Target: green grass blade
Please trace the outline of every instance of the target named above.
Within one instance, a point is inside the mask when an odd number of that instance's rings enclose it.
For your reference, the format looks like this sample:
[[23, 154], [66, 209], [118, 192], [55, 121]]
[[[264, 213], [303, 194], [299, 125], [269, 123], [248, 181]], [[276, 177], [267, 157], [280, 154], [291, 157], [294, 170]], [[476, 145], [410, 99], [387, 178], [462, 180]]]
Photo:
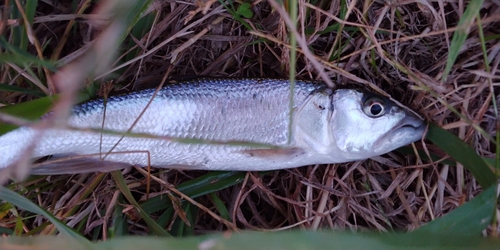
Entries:
[[[26, 28], [24, 25], [20, 25], [12, 28], [11, 40], [13, 45], [19, 48], [24, 51], [26, 51], [28, 46], [28, 40], [26, 32]], [[10, 1], [10, 10], [11, 18], [13, 19], [17, 19], [22, 20], [22, 16], [15, 1]]]
[[430, 124], [427, 138], [461, 164], [472, 173], [482, 187], [485, 189], [495, 184], [497, 179], [494, 174], [483, 159], [469, 146], [453, 134], [445, 130], [434, 124]]
[[0, 91], [4, 91], [12, 93], [15, 92], [28, 95], [32, 95], [38, 97], [42, 97], [46, 96], [43, 92], [30, 89], [26, 88], [24, 88], [13, 85], [4, 84], [0, 83]]
[[38, 4], [38, 0], [27, 0], [25, 4], [25, 10], [24, 8], [27, 17], [30, 24], [33, 24], [35, 13], [36, 15], [36, 9]]
[[468, 35], [470, 28], [470, 26], [474, 19], [478, 14], [480, 9], [483, 4], [484, 0], [473, 0], [470, 1], [457, 26], [457, 30], [454, 32], [450, 47], [446, 66], [443, 73], [442, 79], [443, 83], [445, 81], [453, 66]]
[[[206, 194], [211, 194], [216, 197], [215, 192], [224, 189], [242, 182], [246, 174], [245, 172], [233, 172], [213, 171], [192, 180], [183, 183], [176, 187], [178, 190], [193, 199]], [[160, 195], [149, 199], [141, 204], [142, 208], [149, 214], [159, 211], [165, 210], [158, 220], [158, 224], [163, 225], [167, 225], [173, 217], [174, 210], [171, 202], [167, 195]], [[227, 219], [229, 218], [229, 214], [223, 204], [216, 204], [219, 212], [223, 218]], [[180, 223], [178, 220], [176, 226]], [[176, 228], [174, 225], [172, 229]]]
[[136, 208], [141, 217], [151, 230], [155, 234], [163, 236], [170, 236], [170, 234], [157, 224], [145, 211], [137, 202], [131, 193], [125, 181], [121, 172], [119, 171], [113, 171], [111, 173], [118, 187], [127, 200]]
[[201, 178], [197, 178], [186, 182], [179, 186], [177, 189], [192, 198], [196, 198], [200, 196], [221, 190], [226, 188], [240, 183], [244, 180], [246, 173], [244, 172], [224, 172], [214, 171], [216, 172], [211, 172], [205, 175]]
[[21, 49], [10, 44], [2, 37], [0, 37], [0, 47], [4, 48], [6, 51], [0, 54], [0, 64], [10, 62], [22, 66], [26, 66], [31, 64], [37, 66], [42, 66], [54, 71], [56, 70], [55, 64], [51, 61], [43, 60]]
[[230, 217], [229, 211], [228, 211], [226, 206], [222, 200], [218, 197], [216, 193], [210, 193], [210, 197], [211, 197], [216, 208], [221, 217], [226, 220], [229, 221], [231, 220]]
[[226, 1], [220, 0], [219, 1], [219, 2], [231, 15], [233, 19], [238, 21], [241, 24], [248, 30], [253, 30], [253, 28], [242, 18], [240, 13], [236, 10], [235, 10], [234, 6], [231, 1], [227, 1], [230, 3], [229, 6], [226, 3]]
[[23, 220], [22, 216], [19, 215], [17, 211], [15, 212], [16, 220], [16, 221], [14, 229], [14, 236], [22, 236], [23, 228]]
[[[411, 249], [500, 249], [500, 240], [493, 238], [486, 238], [479, 236], [468, 236], [438, 233], [437, 234], [415, 233], [408, 234], [394, 233], [381, 234], [326, 231], [317, 232], [297, 230], [271, 233], [261, 232], [248, 232], [229, 234], [217, 234], [198, 237], [172, 238], [146, 237], [126, 237], [95, 243], [92, 249], [105, 249], [109, 250], [116, 249], [122, 250], [151, 249], [209, 249], [213, 250], [222, 249], [237, 249], [241, 250], [250, 249], [287, 249], [291, 250], [300, 249], [365, 249], [369, 250], [378, 249], [401, 249], [405, 247]], [[0, 248], [6, 249], [35, 246], [39, 249], [75, 249], [70, 240], [64, 238], [44, 236], [46, 237], [10, 237], [0, 238]]]
[[162, 215], [158, 218], [157, 222], [160, 226], [165, 227], [170, 223], [173, 217], [174, 213], [174, 208], [172, 207], [170, 207], [164, 211]]
[[76, 241], [71, 239], [72, 238], [49, 236], [45, 235], [44, 236], [28, 237], [5, 237], [2, 239], [0, 239], [0, 249], [20, 249], [27, 250], [50, 249], [63, 249], [80, 250], [97, 249], [90, 242], [88, 246], [84, 246], [75, 242]]
[[[196, 198], [200, 196], [218, 191], [240, 183], [243, 181], [246, 174], [245, 172], [231, 172], [213, 171], [192, 180], [187, 181], [176, 187], [179, 191], [192, 198]], [[149, 213], [152, 213], [172, 206], [170, 203], [164, 201], [168, 201], [167, 195], [160, 195], [152, 198], [142, 204], [143, 209]]]
[[90, 246], [90, 242], [86, 239], [60, 221], [54, 216], [49, 212], [42, 208], [15, 192], [7, 188], [0, 187], [0, 200], [10, 203], [20, 208], [45, 217], [50, 220], [59, 231], [60, 233], [72, 238], [76, 240], [80, 246]]
[[127, 219], [126, 215], [123, 212], [123, 207], [117, 204], [125, 204], [125, 202], [122, 195], [121, 194], [117, 201], [118, 201], [116, 206], [115, 204], [114, 211], [112, 217], [113, 219], [112, 226], [109, 230], [108, 236], [111, 238], [127, 235], [129, 234], [126, 221]]
[[496, 203], [496, 186], [491, 186], [473, 199], [465, 204], [450, 212], [446, 215], [431, 222], [415, 230], [415, 232], [425, 232], [430, 234], [437, 233], [446, 233], [458, 235], [480, 235], [482, 230], [484, 230], [491, 222]]
[[[154, 24], [155, 14], [157, 13], [153, 12], [149, 14], [138, 20], [138, 21], [133, 27], [131, 31], [131, 35], [134, 37], [143, 37], [150, 31], [153, 24]], [[139, 46], [138, 46], [125, 56], [125, 61], [127, 61], [132, 60], [140, 54], [143, 50], [144, 49]], [[124, 41], [124, 45], [127, 51], [132, 49], [136, 45], [136, 41], [135, 40], [130, 38]], [[120, 69], [124, 71], [126, 69]]]
[[139, 20], [143, 17], [143, 13], [148, 9], [152, 1], [153, 0], [146, 0], [144, 1], [136, 1], [136, 3], [129, 9], [125, 9], [126, 13], [123, 19], [124, 23], [125, 21], [126, 28], [118, 44], [121, 44], [130, 33]]
[[[24, 118], [26, 119], [33, 120], [40, 118], [44, 114], [48, 112], [52, 106], [52, 105], [58, 98], [58, 96], [49, 96], [41, 98], [35, 100], [17, 104], [16, 105], [1, 107], [0, 109], [0, 113], [2, 113]], [[0, 122], [0, 135], [4, 134], [18, 127], [13, 125]]]
[[183, 203], [181, 208], [185, 213], [185, 218], [191, 225], [191, 226], [187, 224], [179, 217], [177, 217], [171, 228], [171, 233], [177, 237], [183, 237], [190, 236], [194, 235], [194, 227], [195, 223], [194, 219], [195, 219], [198, 211], [197, 207], [193, 205], [190, 203]]
[[0, 227], [0, 234], [5, 235], [10, 235], [14, 233], [14, 230], [10, 228]]

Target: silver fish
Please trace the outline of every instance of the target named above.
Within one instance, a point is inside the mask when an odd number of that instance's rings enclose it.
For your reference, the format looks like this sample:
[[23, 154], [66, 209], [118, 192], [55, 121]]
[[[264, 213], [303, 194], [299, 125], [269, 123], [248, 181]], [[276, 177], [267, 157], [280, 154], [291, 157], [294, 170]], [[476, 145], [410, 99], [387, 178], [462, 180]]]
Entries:
[[[37, 140], [32, 158], [54, 155], [52, 159], [31, 170], [35, 174], [58, 174], [90, 172], [94, 171], [105, 172], [133, 165], [184, 169], [254, 171], [283, 169], [315, 164], [340, 163], [364, 159], [383, 154], [422, 138], [425, 130], [425, 122], [412, 112], [386, 98], [372, 93], [349, 89], [332, 90], [317, 82], [297, 81], [294, 91], [293, 110], [289, 105], [290, 84], [288, 80], [270, 79], [202, 79], [176, 83], [162, 88], [144, 112], [156, 89], [149, 89], [128, 94], [111, 97], [105, 102], [100, 99], [75, 106], [73, 114], [69, 119], [68, 126], [82, 130], [49, 128], [40, 133], [29, 127], [21, 127], [0, 137], [0, 169], [12, 165], [17, 161], [31, 141]], [[170, 140], [171, 137], [207, 141], [230, 142], [241, 141], [268, 145], [263, 147], [242, 144], [188, 143]], [[124, 133], [130, 128], [143, 111], [143, 115], [129, 132], [151, 135], [144, 137], [113, 134], [96, 131], [100, 129]], [[292, 112], [292, 125], [289, 124], [290, 109]]]

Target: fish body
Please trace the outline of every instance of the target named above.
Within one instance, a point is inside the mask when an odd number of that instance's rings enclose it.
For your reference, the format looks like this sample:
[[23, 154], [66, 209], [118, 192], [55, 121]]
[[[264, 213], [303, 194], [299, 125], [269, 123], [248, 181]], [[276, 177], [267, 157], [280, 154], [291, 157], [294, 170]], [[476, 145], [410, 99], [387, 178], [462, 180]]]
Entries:
[[[55, 161], [42, 164], [31, 172], [38, 174], [56, 174], [98, 171], [104, 172], [132, 165], [204, 170], [224, 170], [253, 171], [282, 169], [314, 164], [340, 163], [368, 158], [385, 153], [419, 139], [424, 135], [424, 122], [411, 112], [387, 99], [374, 94], [350, 89], [329, 89], [316, 82], [297, 81], [293, 90], [293, 107], [290, 108], [290, 84], [288, 80], [272, 79], [202, 79], [168, 85], [159, 90], [154, 98], [155, 89], [148, 89], [124, 95], [110, 97], [106, 101], [98, 99], [75, 106], [68, 122], [68, 126], [82, 130], [49, 128], [41, 132], [29, 127], [21, 127], [0, 137], [0, 147], [1, 153], [0, 168], [8, 167], [17, 161], [31, 141], [36, 140], [36, 145], [32, 153], [33, 158], [54, 155]], [[126, 132], [147, 134], [151, 136], [121, 136]], [[179, 142], [170, 138], [192, 139], [192, 143]], [[116, 132], [115, 134], [95, 132], [99, 129]], [[235, 141], [252, 143], [232, 145]], [[209, 142], [228, 142], [227, 145]], [[262, 144], [258, 148], [253, 144]]]

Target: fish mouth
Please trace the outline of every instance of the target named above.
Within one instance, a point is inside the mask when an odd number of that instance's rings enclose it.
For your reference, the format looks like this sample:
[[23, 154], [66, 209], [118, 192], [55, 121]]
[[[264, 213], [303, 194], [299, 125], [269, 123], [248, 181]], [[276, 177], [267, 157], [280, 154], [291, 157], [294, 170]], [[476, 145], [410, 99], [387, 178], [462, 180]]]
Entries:
[[[406, 116], [396, 125], [383, 136], [374, 143], [379, 152], [386, 151], [382, 153], [384, 153], [391, 151], [403, 145], [406, 145], [421, 139], [426, 136], [426, 131], [427, 123], [419, 117], [411, 113], [405, 111]], [[385, 146], [381, 145], [385, 142], [389, 142], [389, 146]], [[390, 145], [401, 145], [396, 147]], [[388, 150], [386, 149], [391, 148]]]
[[407, 113], [405, 118], [401, 120], [401, 122], [392, 129], [389, 133], [391, 132], [395, 132], [401, 130], [409, 130], [420, 131], [424, 132], [425, 126], [426, 128], [426, 123], [422, 119], [411, 114]]

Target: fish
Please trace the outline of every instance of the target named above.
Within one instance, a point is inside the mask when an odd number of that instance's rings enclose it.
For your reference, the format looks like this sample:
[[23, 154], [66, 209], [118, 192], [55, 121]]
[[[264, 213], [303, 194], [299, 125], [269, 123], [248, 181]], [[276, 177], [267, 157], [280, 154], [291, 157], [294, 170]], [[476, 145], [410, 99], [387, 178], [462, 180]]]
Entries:
[[[199, 78], [169, 84], [157, 90], [152, 88], [90, 101], [74, 106], [66, 127], [48, 128], [42, 130], [29, 127], [21, 127], [0, 136], [0, 169], [12, 166], [25, 156], [33, 161], [45, 157], [44, 161], [35, 162], [31, 174], [47, 175], [98, 172], [107, 172], [132, 166], [166, 168], [189, 170], [263, 171], [293, 168], [308, 165], [342, 163], [366, 159], [384, 154], [423, 138], [425, 134], [426, 122], [410, 109], [384, 96], [354, 88], [329, 88], [320, 82], [312, 81], [296, 81], [292, 90], [288, 79], [246, 78], [241, 79], [225, 78]], [[33, 150], [27, 150], [31, 142], [35, 142]], [[49, 113], [41, 119], [51, 119]]]

